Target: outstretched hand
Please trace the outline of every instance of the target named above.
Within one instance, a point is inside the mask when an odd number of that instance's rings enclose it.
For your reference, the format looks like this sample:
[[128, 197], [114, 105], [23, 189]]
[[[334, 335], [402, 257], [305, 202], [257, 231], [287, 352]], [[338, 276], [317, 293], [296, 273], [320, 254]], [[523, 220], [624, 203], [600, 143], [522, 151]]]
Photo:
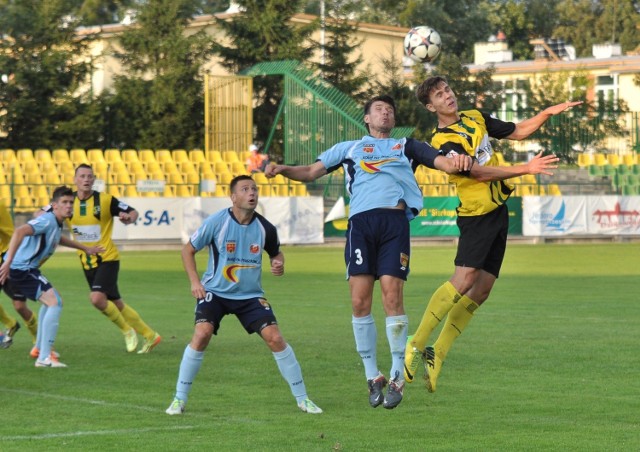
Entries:
[[583, 101], [568, 101], [549, 107], [544, 110], [551, 115], [556, 115], [561, 113], [575, 106], [579, 105], [583, 103]]
[[280, 173], [280, 171], [278, 167], [279, 166], [274, 163], [270, 163], [265, 167], [264, 172], [267, 178], [272, 178], [276, 176], [276, 175]]
[[556, 155], [552, 154], [543, 156], [543, 152], [539, 152], [533, 159], [527, 163], [528, 170], [528, 174], [542, 174], [551, 176], [554, 173], [549, 171], [550, 169], [554, 169], [558, 168], [557, 161], [558, 163], [559, 159]]

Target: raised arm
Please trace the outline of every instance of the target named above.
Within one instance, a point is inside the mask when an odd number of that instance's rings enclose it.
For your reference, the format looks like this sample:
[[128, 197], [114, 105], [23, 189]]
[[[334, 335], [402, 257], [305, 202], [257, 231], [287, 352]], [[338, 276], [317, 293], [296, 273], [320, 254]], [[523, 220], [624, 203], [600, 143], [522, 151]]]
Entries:
[[309, 182], [317, 179], [322, 176], [327, 174], [327, 170], [322, 162], [318, 161], [310, 165], [298, 166], [294, 166], [271, 164], [265, 168], [265, 174], [268, 178], [272, 178], [279, 174], [281, 174], [287, 178], [303, 182]]
[[471, 168], [470, 176], [475, 179], [482, 182], [503, 180], [528, 174], [537, 174], [554, 175], [549, 170], [557, 168], [557, 163], [560, 159], [553, 154], [544, 156], [541, 152], [526, 164], [510, 166], [484, 166], [476, 164]]
[[523, 140], [539, 129], [550, 117], [561, 113], [575, 106], [582, 104], [582, 101], [568, 101], [547, 108], [533, 117], [516, 124], [515, 130], [508, 136], [505, 138], [513, 140]]

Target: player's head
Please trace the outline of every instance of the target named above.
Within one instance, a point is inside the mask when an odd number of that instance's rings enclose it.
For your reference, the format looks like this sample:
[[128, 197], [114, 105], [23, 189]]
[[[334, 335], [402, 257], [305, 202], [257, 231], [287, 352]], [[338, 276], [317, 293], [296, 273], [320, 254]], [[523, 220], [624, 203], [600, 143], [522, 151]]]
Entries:
[[72, 189], [66, 186], [58, 186], [53, 192], [51, 200], [51, 204], [53, 209], [54, 214], [59, 218], [67, 218], [71, 217], [73, 210], [74, 193], [73, 193]]
[[395, 118], [396, 108], [394, 99], [390, 96], [386, 95], [380, 95], [374, 97], [367, 101], [364, 107], [364, 118], [365, 126], [369, 132], [370, 130], [370, 125], [375, 121], [375, 117], [373, 117], [377, 111], [381, 109], [390, 112], [392, 115], [392, 123], [389, 132], [395, 124]]
[[[423, 81], [416, 89], [416, 97], [421, 104], [426, 107], [429, 111], [436, 112], [438, 108], [437, 104], [439, 100], [448, 100], [448, 103], [455, 102], [455, 96], [449, 86], [446, 78], [442, 76], [432, 76]], [[445, 97], [446, 95], [446, 99], [439, 99]], [[457, 110], [457, 103], [455, 107]]]
[[258, 189], [256, 184], [250, 175], [240, 175], [232, 178], [230, 185], [230, 197], [235, 208], [245, 209], [249, 209], [251, 210], [256, 208], [258, 199]]
[[87, 192], [92, 190], [93, 185], [95, 181], [95, 175], [93, 169], [90, 165], [84, 163], [77, 166], [75, 170], [74, 183], [79, 191]]

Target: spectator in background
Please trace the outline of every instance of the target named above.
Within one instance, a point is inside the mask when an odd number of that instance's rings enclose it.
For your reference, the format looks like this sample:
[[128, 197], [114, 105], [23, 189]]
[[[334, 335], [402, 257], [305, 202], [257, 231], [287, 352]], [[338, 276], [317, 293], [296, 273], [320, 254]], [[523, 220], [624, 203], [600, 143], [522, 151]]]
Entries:
[[251, 173], [263, 172], [265, 167], [268, 163], [268, 156], [264, 154], [260, 153], [258, 148], [254, 143], [249, 146], [250, 155], [247, 159], [245, 163], [246, 163], [247, 171]]

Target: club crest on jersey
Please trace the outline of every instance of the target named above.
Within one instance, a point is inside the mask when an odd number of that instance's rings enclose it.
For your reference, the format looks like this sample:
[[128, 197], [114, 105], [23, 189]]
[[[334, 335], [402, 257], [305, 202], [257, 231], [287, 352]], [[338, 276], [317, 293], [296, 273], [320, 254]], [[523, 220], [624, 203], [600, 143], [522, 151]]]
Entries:
[[227, 253], [234, 253], [236, 249], [236, 242], [234, 241], [228, 241], [226, 244], [226, 249]]
[[373, 153], [375, 148], [375, 145], [373, 144], [365, 144], [363, 147], [363, 152], [368, 153]]
[[390, 149], [394, 151], [402, 149], [402, 144], [399, 143], [395, 145]]
[[400, 253], [400, 259], [401, 269], [405, 271], [408, 266], [409, 262], [409, 257], [408, 255], [404, 253]]
[[390, 158], [388, 159], [384, 159], [373, 162], [374, 161], [368, 161], [360, 160], [360, 166], [365, 172], [373, 174], [382, 171], [378, 168], [388, 163], [397, 160]]
[[260, 252], [260, 246], [257, 244], [251, 244], [249, 248], [250, 253], [255, 254], [261, 253]]
[[270, 310], [270, 305], [265, 298], [259, 298], [258, 300], [259, 302], [265, 309]]
[[223, 272], [223, 277], [228, 281], [236, 284], [239, 280], [237, 273], [240, 270], [250, 268], [255, 268], [254, 265], [231, 264], [224, 267]]

